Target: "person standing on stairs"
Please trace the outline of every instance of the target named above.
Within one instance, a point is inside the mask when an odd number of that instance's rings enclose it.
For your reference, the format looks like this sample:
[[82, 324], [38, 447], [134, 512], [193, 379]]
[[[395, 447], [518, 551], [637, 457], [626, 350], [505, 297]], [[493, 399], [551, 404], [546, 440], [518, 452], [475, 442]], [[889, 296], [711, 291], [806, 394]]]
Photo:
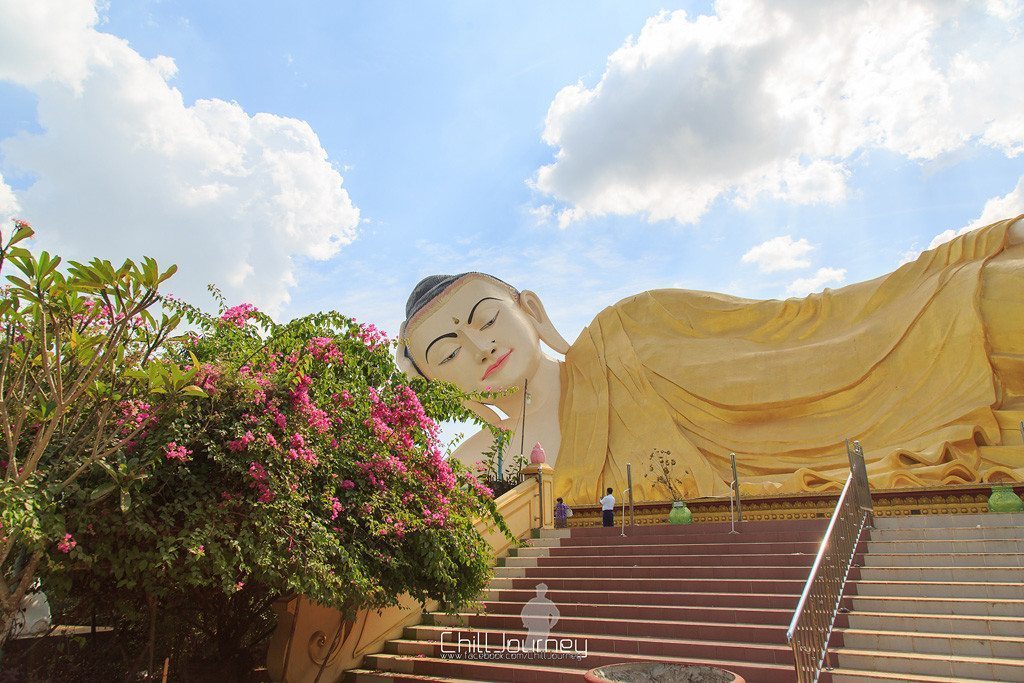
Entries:
[[614, 527], [614, 517], [615, 499], [613, 495], [613, 489], [609, 487], [605, 496], [600, 501], [602, 508], [602, 519], [604, 527]]
[[559, 497], [554, 508], [554, 522], [555, 528], [567, 528], [567, 519], [572, 516], [573, 512], [564, 502], [563, 498]]

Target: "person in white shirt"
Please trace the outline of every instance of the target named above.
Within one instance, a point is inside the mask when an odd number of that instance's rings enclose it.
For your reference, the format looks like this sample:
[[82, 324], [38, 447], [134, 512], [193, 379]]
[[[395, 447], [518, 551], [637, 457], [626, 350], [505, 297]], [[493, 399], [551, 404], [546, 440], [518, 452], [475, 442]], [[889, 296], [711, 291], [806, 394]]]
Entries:
[[614, 527], [614, 516], [615, 500], [612, 488], [607, 488], [607, 495], [600, 500], [602, 508], [603, 527]]

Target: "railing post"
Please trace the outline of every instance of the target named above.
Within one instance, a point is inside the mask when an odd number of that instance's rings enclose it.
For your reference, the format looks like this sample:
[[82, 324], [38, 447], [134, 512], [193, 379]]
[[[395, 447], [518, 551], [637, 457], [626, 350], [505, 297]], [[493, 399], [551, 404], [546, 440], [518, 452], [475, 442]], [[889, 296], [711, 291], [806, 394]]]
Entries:
[[[545, 529], [554, 528], [553, 511], [553, 468], [545, 463], [535, 464], [522, 468], [522, 476], [536, 476], [538, 484], [538, 493], [540, 509], [540, 528]], [[545, 510], [551, 510], [547, 514]]]
[[628, 495], [630, 512], [629, 517], [630, 521], [629, 523], [631, 527], [635, 525], [633, 493], [631, 463], [627, 463], [627, 477]]
[[730, 453], [733, 477], [733, 482], [731, 494], [735, 496], [738, 521], [743, 522], [742, 506], [739, 488], [739, 481], [735, 453]]
[[863, 449], [859, 441], [854, 441], [852, 447], [848, 438], [846, 443], [851, 472], [856, 484], [856, 499], [859, 506], [868, 516], [866, 524], [869, 528], [873, 526], [873, 503], [871, 498], [870, 489]]

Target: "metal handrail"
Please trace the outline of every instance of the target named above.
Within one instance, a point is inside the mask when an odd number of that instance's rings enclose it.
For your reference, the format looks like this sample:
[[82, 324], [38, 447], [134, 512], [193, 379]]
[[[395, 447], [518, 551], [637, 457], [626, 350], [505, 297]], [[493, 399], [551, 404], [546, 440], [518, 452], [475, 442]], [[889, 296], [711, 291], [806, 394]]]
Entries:
[[828, 653], [828, 645], [847, 579], [862, 531], [869, 523], [872, 512], [870, 493], [860, 444], [854, 441], [854, 448], [848, 450], [851, 462], [851, 473], [845, 483], [821, 543], [786, 635], [793, 652], [798, 683], [813, 683], [817, 681]]

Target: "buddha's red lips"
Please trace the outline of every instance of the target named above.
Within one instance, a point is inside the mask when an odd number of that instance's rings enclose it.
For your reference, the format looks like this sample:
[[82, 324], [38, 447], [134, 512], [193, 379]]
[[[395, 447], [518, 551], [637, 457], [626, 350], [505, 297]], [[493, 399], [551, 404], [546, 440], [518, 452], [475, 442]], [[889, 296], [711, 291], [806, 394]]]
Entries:
[[481, 379], [484, 380], [488, 378], [492, 374], [501, 368], [512, 353], [514, 349], [511, 349], [503, 355], [487, 368]]

